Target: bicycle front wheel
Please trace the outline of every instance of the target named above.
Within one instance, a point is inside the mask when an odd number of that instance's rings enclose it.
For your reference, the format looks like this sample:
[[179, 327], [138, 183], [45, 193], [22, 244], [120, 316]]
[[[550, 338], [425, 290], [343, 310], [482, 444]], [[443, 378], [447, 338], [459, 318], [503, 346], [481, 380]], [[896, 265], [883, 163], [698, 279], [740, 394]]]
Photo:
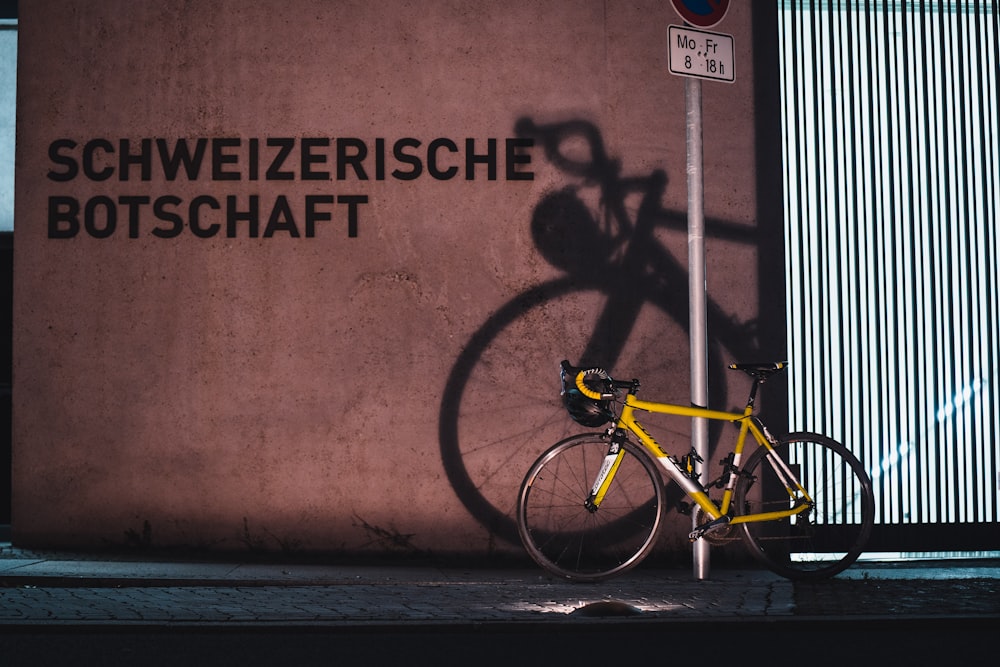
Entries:
[[601, 434], [582, 434], [562, 440], [545, 452], [532, 466], [523, 481], [518, 499], [517, 522], [522, 543], [533, 559], [542, 567], [557, 576], [576, 581], [596, 581], [623, 573], [641, 562], [655, 545], [661, 523], [663, 500], [663, 485], [655, 463], [636, 446], [628, 442], [624, 444], [625, 453], [606, 496], [598, 509], [593, 512], [584, 505], [609, 448], [609, 437]]
[[860, 462], [846, 447], [827, 437], [810, 433], [794, 433], [782, 438], [772, 453], [762, 446], [749, 457], [735, 489], [735, 508], [742, 514], [747, 514], [786, 510], [806, 500], [799, 494], [790, 494], [784, 482], [790, 472], [801, 484], [811, 498], [811, 508], [784, 520], [741, 523], [745, 543], [752, 554], [769, 569], [790, 579], [818, 579], [833, 576], [853, 564], [861, 554], [871, 532], [874, 521], [874, 499], [871, 480]]

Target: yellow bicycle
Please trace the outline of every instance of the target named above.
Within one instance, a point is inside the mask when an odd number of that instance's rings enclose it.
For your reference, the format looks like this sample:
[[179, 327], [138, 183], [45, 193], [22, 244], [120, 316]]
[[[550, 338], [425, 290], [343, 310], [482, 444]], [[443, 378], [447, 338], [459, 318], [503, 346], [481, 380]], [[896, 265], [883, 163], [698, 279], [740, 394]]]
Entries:
[[[617, 381], [601, 368], [575, 368], [567, 360], [561, 364], [562, 399], [572, 419], [590, 428], [610, 425], [604, 430], [571, 436], [550, 447], [529, 469], [518, 495], [517, 521], [520, 537], [531, 558], [551, 573], [571, 580], [596, 581], [620, 574], [639, 564], [656, 544], [665, 510], [662, 471], [695, 503], [705, 521], [690, 532], [691, 541], [738, 529], [751, 554], [772, 571], [794, 580], [831, 577], [849, 567], [862, 553], [874, 523], [874, 500], [871, 480], [859, 460], [843, 445], [820, 434], [801, 432], [775, 438], [753, 411], [758, 391], [768, 378], [787, 367], [787, 362], [731, 364], [731, 369], [744, 371], [753, 378], [746, 408], [740, 413], [638, 399], [639, 380]], [[635, 414], [643, 412], [732, 422], [740, 428], [733, 451], [720, 461], [721, 477], [703, 484], [696, 466], [697, 454], [693, 451], [679, 457], [666, 452], [637, 420]], [[748, 434], [758, 446], [743, 461]], [[711, 495], [715, 488], [722, 492], [717, 500]]]

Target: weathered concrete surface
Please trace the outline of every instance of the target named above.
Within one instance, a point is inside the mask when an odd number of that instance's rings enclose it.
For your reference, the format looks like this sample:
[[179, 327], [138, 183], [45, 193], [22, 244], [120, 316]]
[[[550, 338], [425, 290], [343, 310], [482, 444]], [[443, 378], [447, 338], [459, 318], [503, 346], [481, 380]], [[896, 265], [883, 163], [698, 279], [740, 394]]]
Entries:
[[[300, 550], [403, 550], [483, 553], [514, 550], [507, 514], [529, 462], [572, 423], [559, 413], [556, 364], [581, 355], [622, 272], [616, 266], [629, 242], [586, 244], [582, 219], [548, 253], [537, 247], [530, 228], [551, 193], [571, 185], [597, 218], [602, 181], [663, 171], [669, 179], [659, 203], [682, 217], [686, 209], [684, 80], [667, 72], [667, 25], [680, 23], [666, 2], [520, 1], [508, 2], [179, 2], [36, 0], [20, 8], [15, 270], [13, 534], [25, 546], [145, 542], [161, 545]], [[736, 2], [719, 30], [736, 36], [737, 81], [704, 84], [706, 215], [748, 233], [709, 239], [709, 293], [732, 323], [722, 361], [756, 345], [737, 325], [757, 315], [756, 190], [750, 8]], [[688, 400], [685, 329], [649, 302], [638, 313], [626, 307], [617, 318], [629, 341], [608, 360], [616, 373], [643, 376], [646, 395]], [[585, 176], [550, 161], [537, 134], [532, 148], [517, 120], [526, 117], [540, 124], [583, 120], [596, 129], [611, 160]], [[636, 263], [640, 297], [684, 304], [687, 288], [669, 269], [684, 268], [686, 245], [683, 229], [660, 228], [640, 245], [660, 250]], [[198, 172], [165, 168], [159, 148], [174, 157], [181, 138], [193, 154], [204, 139], [204, 163]], [[594, 148], [577, 133], [562, 151], [574, 161], [592, 160]], [[560, 287], [568, 271], [597, 290], [568, 293]], [[228, 234], [227, 205], [241, 215]], [[673, 425], [683, 452], [687, 424]], [[257, 199], [256, 230], [245, 220]], [[625, 201], [634, 221], [640, 197]], [[560, 417], [548, 427], [540, 410]]]

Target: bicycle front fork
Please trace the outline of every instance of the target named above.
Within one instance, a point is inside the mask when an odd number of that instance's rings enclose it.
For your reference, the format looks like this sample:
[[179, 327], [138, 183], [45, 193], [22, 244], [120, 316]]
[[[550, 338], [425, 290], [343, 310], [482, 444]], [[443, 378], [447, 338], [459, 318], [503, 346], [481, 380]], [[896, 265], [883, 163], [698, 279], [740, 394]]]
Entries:
[[590, 493], [584, 503], [587, 510], [592, 513], [597, 511], [607, 492], [615, 473], [620, 465], [625, 453], [624, 444], [626, 437], [623, 429], [615, 428], [612, 434], [608, 449]]

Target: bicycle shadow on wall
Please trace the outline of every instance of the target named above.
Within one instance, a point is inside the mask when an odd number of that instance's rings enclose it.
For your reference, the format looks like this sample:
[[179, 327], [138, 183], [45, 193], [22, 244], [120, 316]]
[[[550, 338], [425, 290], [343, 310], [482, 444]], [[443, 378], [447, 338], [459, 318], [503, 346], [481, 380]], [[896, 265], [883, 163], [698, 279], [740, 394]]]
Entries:
[[[443, 466], [457, 497], [494, 538], [520, 545], [515, 518], [517, 492], [526, 470], [544, 450], [562, 438], [586, 430], [570, 420], [559, 397], [559, 363], [563, 358], [582, 366], [600, 366], [619, 376], [638, 374], [652, 395], [673, 395], [682, 403], [690, 398], [689, 305], [686, 257], [676, 257], [661, 241], [665, 231], [687, 230], [687, 212], [663, 209], [662, 201], [669, 179], [660, 169], [641, 177], [622, 177], [619, 163], [607, 154], [599, 128], [584, 119], [542, 125], [524, 117], [514, 125], [517, 136], [533, 138], [548, 160], [568, 180], [565, 188], [546, 194], [535, 207], [529, 227], [538, 253], [564, 274], [521, 293], [500, 307], [472, 336], [452, 366], [442, 397], [439, 416], [439, 437]], [[723, 406], [727, 398], [726, 362], [757, 358], [759, 350], [754, 323], [737, 323], [709, 296], [708, 305], [710, 406]], [[706, 236], [750, 245], [756, 243], [756, 230], [730, 222], [706, 219]], [[677, 433], [677, 442], [661, 443], [670, 453], [685, 454], [690, 450], [690, 432]], [[676, 506], [682, 497], [675, 484], [667, 487], [668, 507]], [[722, 430], [715, 424], [709, 436], [713, 452]]]

